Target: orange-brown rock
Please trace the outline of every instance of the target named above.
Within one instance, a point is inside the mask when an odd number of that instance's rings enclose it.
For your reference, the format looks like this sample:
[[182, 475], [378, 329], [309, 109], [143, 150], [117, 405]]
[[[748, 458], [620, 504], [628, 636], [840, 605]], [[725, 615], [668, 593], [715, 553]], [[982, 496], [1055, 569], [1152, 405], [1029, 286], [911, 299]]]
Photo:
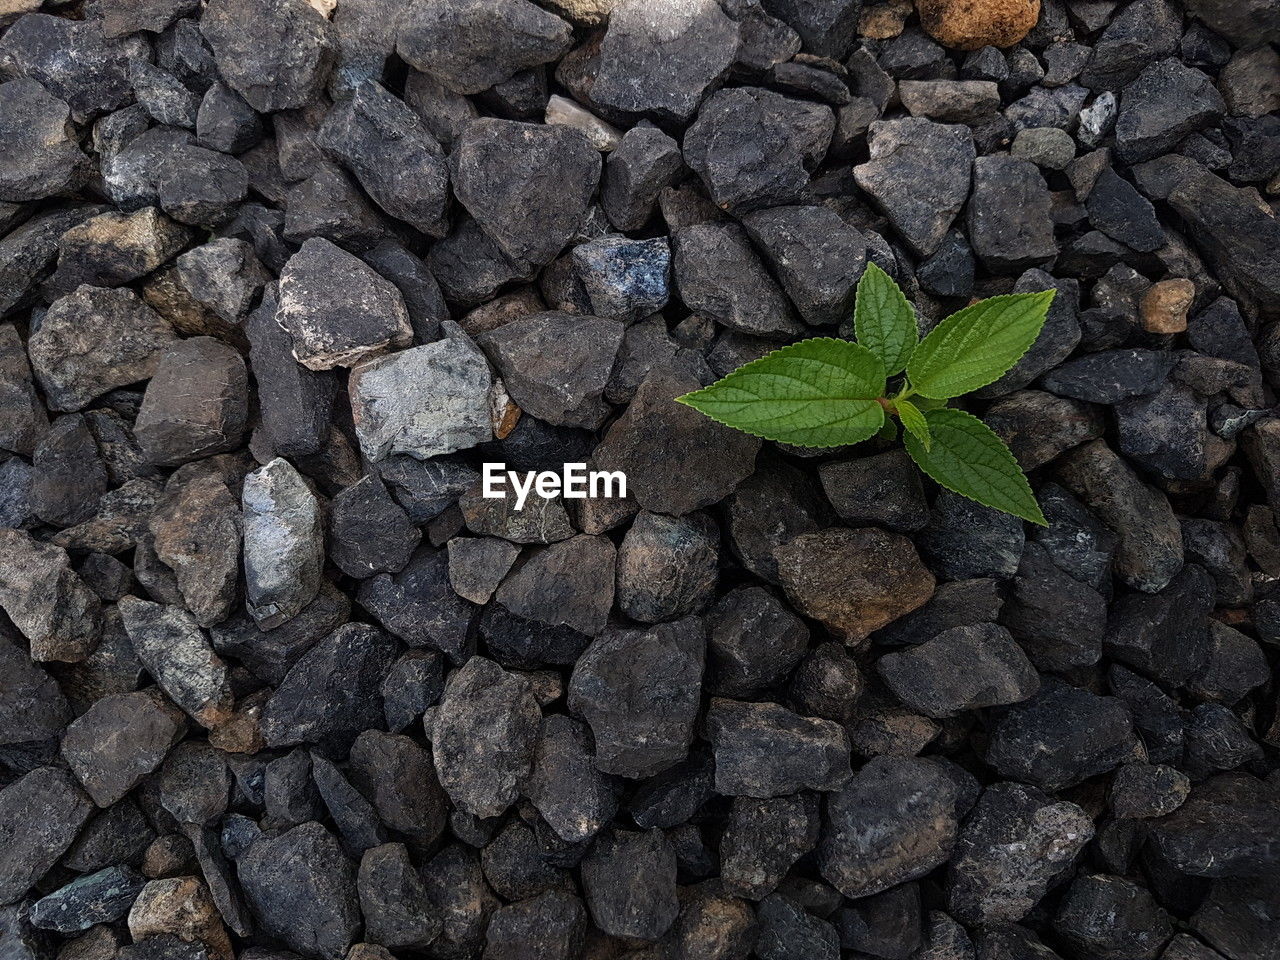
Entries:
[[1024, 38], [1037, 22], [1041, 6], [1040, 0], [916, 0], [923, 28], [936, 40], [947, 47], [963, 50], [975, 50], [985, 46], [1010, 47]]

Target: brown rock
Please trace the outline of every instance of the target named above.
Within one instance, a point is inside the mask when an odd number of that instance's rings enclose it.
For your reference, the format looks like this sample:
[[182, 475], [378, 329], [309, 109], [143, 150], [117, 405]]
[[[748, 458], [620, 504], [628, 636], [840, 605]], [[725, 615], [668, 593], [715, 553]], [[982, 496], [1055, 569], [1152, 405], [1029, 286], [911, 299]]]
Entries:
[[153, 880], [144, 887], [130, 911], [128, 918], [129, 931], [134, 941], [139, 942], [148, 937], [166, 934], [172, 935], [187, 943], [203, 943], [212, 959], [229, 960], [234, 956], [229, 937], [207, 886], [199, 878], [188, 876]]
[[858, 31], [859, 35], [872, 39], [883, 40], [892, 39], [902, 34], [907, 17], [911, 15], [913, 5], [911, 0], [888, 0], [885, 2], [865, 7], [861, 12]]
[[773, 551], [782, 583], [790, 600], [800, 612], [820, 621], [848, 644], [855, 645], [878, 629], [925, 604], [934, 593], [935, 578], [922, 563], [910, 539], [875, 528], [832, 528], [799, 536]]
[[1141, 301], [1141, 316], [1144, 329], [1148, 332], [1159, 334], [1175, 334], [1187, 331], [1187, 315], [1196, 295], [1195, 285], [1191, 280], [1181, 278], [1158, 281], [1151, 286]]
[[932, 37], [945, 46], [963, 50], [976, 50], [984, 46], [1009, 47], [1021, 41], [1036, 24], [1041, 8], [1040, 0], [916, 0], [922, 26]]

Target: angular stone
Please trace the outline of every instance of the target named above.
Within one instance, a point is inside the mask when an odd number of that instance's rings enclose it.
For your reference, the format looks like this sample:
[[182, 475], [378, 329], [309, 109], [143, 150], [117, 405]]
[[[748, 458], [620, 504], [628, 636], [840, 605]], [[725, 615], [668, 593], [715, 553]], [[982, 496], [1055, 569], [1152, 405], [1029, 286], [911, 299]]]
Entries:
[[27, 342], [33, 370], [51, 410], [78, 410], [108, 391], [150, 378], [156, 371], [163, 351], [177, 340], [171, 326], [128, 289], [109, 289], [85, 286], [53, 303]]
[[1117, 601], [1108, 622], [1105, 644], [1108, 656], [1173, 686], [1180, 686], [1204, 666], [1209, 650], [1208, 616], [1215, 604], [1216, 592], [1212, 580], [1203, 568], [1189, 563], [1158, 592], [1125, 596]]
[[542, 715], [528, 680], [504, 670], [494, 662], [475, 655], [449, 677], [430, 732], [437, 775], [450, 798], [460, 809], [479, 817], [500, 816], [516, 799], [520, 783], [530, 774]]
[[375, 847], [365, 851], [360, 863], [357, 881], [361, 910], [365, 920], [364, 940], [393, 949], [423, 949], [439, 936], [443, 923], [403, 844], [393, 843]]
[[679, 902], [676, 895], [677, 861], [675, 851], [662, 832], [656, 830], [645, 833], [614, 829], [600, 838], [582, 864], [582, 879], [584, 896], [594, 922], [601, 931], [612, 936], [656, 941], [673, 925], [679, 912]]
[[68, 728], [62, 744], [62, 754], [73, 772], [99, 807], [107, 807], [117, 802], [161, 764], [170, 749], [182, 739], [186, 726], [184, 715], [153, 688], [142, 691], [108, 695], [98, 700]]
[[863, 766], [842, 789], [827, 800], [827, 818], [817, 855], [820, 874], [846, 897], [857, 898], [874, 895], [904, 882], [924, 876], [948, 860], [957, 837], [956, 786], [943, 767], [931, 760], [912, 757], [876, 757]]
[[704, 223], [685, 227], [675, 235], [674, 270], [679, 296], [688, 309], [737, 331], [767, 338], [786, 340], [803, 333], [804, 327], [794, 316], [784, 295], [752, 248], [742, 228], [729, 223]]
[[1182, 32], [1182, 19], [1179, 11], [1165, 0], [1140, 0], [1119, 10], [1096, 43], [1089, 62], [1081, 76], [1081, 83], [1094, 90], [1117, 90], [1134, 79], [1148, 64], [1177, 54]]
[[1035, 669], [1007, 630], [992, 623], [956, 627], [941, 633], [928, 642], [899, 653], [891, 653], [877, 660], [877, 669], [895, 695], [909, 707], [929, 717], [944, 718], [963, 711], [1020, 702], [1031, 696], [1040, 684]]
[[498, 537], [517, 543], [549, 543], [561, 541], [573, 536], [575, 531], [565, 507], [565, 501], [559, 497], [539, 497], [534, 491], [520, 511], [515, 510], [513, 497], [483, 498], [481, 483], [474, 483], [460, 499], [459, 506], [468, 530], [477, 534]]
[[1122, 581], [1135, 589], [1150, 593], [1162, 590], [1183, 567], [1183, 548], [1181, 531], [1164, 494], [1142, 482], [1129, 466], [1112, 452], [1103, 440], [1097, 440], [1068, 452], [1058, 469], [1063, 482], [1095, 511], [1101, 520], [1117, 534], [1116, 571]]
[[715, 790], [722, 795], [764, 798], [792, 794], [802, 790], [830, 791], [839, 789], [850, 777], [848, 737], [842, 727], [832, 721], [801, 716], [773, 703], [751, 703], [713, 698], [706, 717], [706, 733], [715, 755]]
[[799, 536], [775, 550], [780, 576], [788, 597], [800, 612], [821, 622], [838, 637], [853, 646], [862, 642], [869, 634], [923, 605], [933, 594], [935, 579], [923, 565], [908, 539], [873, 528], [852, 529], [832, 528]]
[[968, 208], [968, 228], [974, 252], [990, 271], [1000, 273], [1012, 273], [1051, 262], [1058, 253], [1050, 211], [1050, 194], [1042, 176], [1033, 164], [1012, 157], [986, 156], [973, 161], [973, 195]]
[[83, 284], [101, 287], [113, 287], [141, 277], [160, 267], [186, 246], [190, 239], [190, 230], [162, 214], [156, 207], [149, 206], [127, 214], [111, 211], [91, 218], [63, 233], [58, 242], [59, 252], [58, 270], [49, 283], [59, 291], [69, 293]]
[[634, 778], [649, 777], [685, 759], [693, 736], [693, 725], [697, 715], [705, 649], [705, 628], [697, 618], [687, 618], [673, 623], [658, 625], [643, 631], [611, 628], [597, 638], [575, 664], [568, 691], [568, 710], [588, 722], [595, 740], [595, 763], [601, 772]]
[[169, 346], [162, 355], [148, 386], [134, 426], [137, 440], [150, 462], [158, 466], [174, 466], [237, 449], [248, 425], [249, 407], [248, 373], [242, 355], [232, 347], [211, 337], [192, 337]]
[[312, 238], [289, 260], [280, 277], [276, 322], [294, 338], [293, 357], [311, 370], [324, 370], [339, 366], [352, 366], [363, 358], [387, 349], [406, 346], [412, 342], [412, 330], [400, 291], [359, 260], [324, 238]]
[[421, 118], [406, 104], [372, 80], [358, 85], [351, 97], [334, 106], [316, 135], [319, 146], [353, 173], [381, 210], [436, 239], [448, 233], [447, 211], [450, 175], [441, 149]]
[[357, 578], [366, 578], [381, 572], [395, 572], [404, 568], [421, 539], [421, 533], [410, 521], [407, 514], [390, 496], [380, 479], [367, 475], [356, 484], [343, 490], [332, 501], [329, 519], [329, 555], [343, 572]]
[[450, 157], [456, 198], [507, 257], [540, 265], [552, 261], [581, 228], [600, 177], [601, 159], [583, 135], [567, 128], [484, 118], [469, 123]]
[[237, 872], [251, 910], [265, 932], [303, 955], [328, 960], [341, 960], [361, 927], [355, 869], [335, 839], [321, 824], [309, 821], [276, 837], [264, 836], [255, 841], [237, 862]]
[[244, 533], [244, 559], [249, 611], [262, 629], [272, 629], [294, 617], [313, 600], [319, 590], [324, 560], [323, 529], [319, 503], [309, 487], [288, 461], [278, 458], [245, 477], [242, 497]]
[[607, 538], [581, 535], [549, 546], [528, 556], [496, 591], [495, 601], [517, 616], [551, 627], [565, 626], [588, 636], [596, 636], [604, 629], [613, 600], [615, 549]]
[[1187, 801], [1169, 816], [1151, 823], [1150, 842], [1156, 851], [1181, 873], [1197, 877], [1260, 877], [1269, 875], [1275, 867], [1276, 799], [1259, 781], [1244, 772], [1217, 775], [1194, 787]]
[[149, 527], [157, 557], [174, 571], [185, 604], [200, 625], [206, 627], [223, 620], [230, 615], [237, 597], [242, 533], [239, 504], [235, 496], [222, 479], [214, 476], [199, 476], [180, 484], [176, 483], [167, 491], [149, 520]]
[[618, 787], [615, 778], [596, 770], [590, 735], [585, 725], [566, 716], [555, 714], [544, 717], [530, 775], [522, 790], [544, 820], [561, 839], [569, 843], [581, 843], [596, 835], [612, 818], [618, 806]]
[[587, 917], [582, 902], [573, 893], [559, 890], [548, 890], [534, 897], [501, 907], [494, 912], [486, 932], [485, 952], [489, 960], [515, 960], [530, 955], [542, 957], [573, 956], [581, 952], [587, 933]]
[[389, 632], [415, 647], [432, 647], [457, 658], [463, 656], [475, 610], [470, 603], [456, 595], [449, 583], [446, 551], [421, 546], [405, 567], [394, 575], [380, 574], [365, 581], [360, 588], [359, 601]]
[[197, 110], [195, 127], [197, 139], [201, 145], [213, 150], [230, 154], [240, 154], [253, 147], [262, 139], [263, 125], [259, 116], [247, 102], [223, 83], [217, 82], [210, 87], [201, 100]]
[[84, 875], [31, 905], [31, 919], [34, 926], [66, 934], [72, 934], [88, 929], [96, 924], [115, 922], [127, 913], [146, 882], [140, 875], [130, 868], [117, 866]]
[[437, 781], [429, 752], [407, 736], [387, 733], [377, 730], [366, 730], [355, 739], [348, 758], [350, 780], [372, 804], [380, 820], [389, 828], [405, 836], [415, 849], [427, 849], [444, 831], [447, 813], [447, 800]]
[[161, 68], [142, 60], [131, 60], [129, 67], [130, 80], [138, 104], [152, 119], [161, 124], [190, 130], [195, 128], [200, 100], [190, 90], [173, 75]]
[[47, 873], [69, 848], [93, 811], [93, 806], [71, 776], [64, 771], [48, 766], [37, 768], [0, 789], [0, 835], [5, 841], [0, 847], [0, 901], [13, 902], [21, 897]]
[[652, 215], [660, 192], [672, 184], [685, 168], [678, 144], [664, 132], [645, 122], [630, 128], [609, 156], [605, 166], [601, 191], [601, 205], [611, 224], [618, 230], [633, 231], [643, 228]]
[[333, 43], [328, 22], [316, 7], [304, 0], [213, 0], [200, 19], [200, 30], [216, 58], [219, 71], [226, 82], [256, 110], [263, 113], [305, 106], [322, 89], [333, 61]]
[[36, 447], [32, 459], [33, 474], [30, 492], [31, 507], [38, 518], [50, 524], [67, 527], [86, 522], [92, 518], [108, 488], [109, 478], [94, 437], [82, 415], [58, 417]]
[[477, 342], [493, 360], [512, 399], [525, 411], [551, 424], [593, 429], [601, 425], [610, 409], [601, 399], [623, 336], [623, 327], [614, 321], [550, 311], [527, 316], [480, 335]]
[[1110, 804], [1116, 816], [1128, 818], [1155, 818], [1171, 813], [1183, 804], [1191, 790], [1191, 781], [1186, 775], [1172, 767], [1142, 763], [1132, 763], [1120, 768], [1111, 783]]
[[278, 686], [291, 667], [301, 656], [338, 626], [347, 621], [350, 610], [349, 599], [326, 579], [315, 599], [296, 616], [281, 626], [265, 631], [246, 613], [239, 613], [211, 628], [211, 639], [219, 654], [230, 655], [265, 682]]
[[1010, 448], [1023, 470], [1028, 471], [1055, 460], [1066, 451], [1102, 436], [1104, 431], [1103, 417], [1096, 407], [1076, 400], [1062, 398], [1037, 390], [1023, 390], [1002, 398], [992, 405], [983, 419]]
[[119, 607], [123, 621], [138, 657], [161, 688], [194, 719], [207, 729], [217, 726], [229, 719], [234, 700], [225, 665], [215, 653], [194, 619], [184, 610], [127, 597], [121, 600]]
[[72, 717], [69, 705], [56, 681], [31, 661], [26, 650], [5, 636], [0, 635], [0, 747], [40, 743], [58, 738]]
[[84, 178], [87, 158], [80, 149], [70, 123], [70, 110], [67, 104], [53, 96], [34, 79], [19, 78], [0, 84], [0, 136], [6, 141], [6, 150], [0, 164], [0, 200], [11, 202], [26, 202], [74, 192]]
[[669, 518], [642, 510], [625, 536], [618, 554], [617, 582], [619, 608], [633, 619], [647, 623], [676, 618], [695, 611], [706, 603], [716, 586], [718, 561], [718, 534], [712, 521], [704, 515], [692, 515], [686, 518]]
[[1152, 204], [1138, 193], [1137, 189], [1108, 167], [1102, 170], [1089, 193], [1086, 204], [1091, 224], [1115, 240], [1139, 252], [1151, 252], [1163, 247], [1168, 240], [1157, 218]]
[[735, 589], [720, 599], [709, 615], [709, 688], [720, 696], [750, 698], [783, 681], [800, 660], [808, 646], [809, 632], [802, 621], [785, 608], [774, 596], [762, 587], [748, 586]]
[[456, 537], [448, 542], [449, 581], [455, 592], [468, 601], [479, 604], [487, 603], [511, 567], [519, 553], [519, 548], [508, 541], [495, 537]]
[[125, 106], [133, 97], [128, 77], [128, 47], [105, 37], [102, 21], [96, 17], [78, 21], [48, 14], [32, 13], [20, 18], [8, 28], [0, 46], [0, 69], [7, 77], [25, 77], [37, 81], [53, 96], [69, 105], [76, 123], [84, 123], [93, 117]]
[[41, 437], [48, 429], [48, 416], [43, 402], [34, 389], [32, 373], [25, 347], [13, 325], [0, 326], [0, 413], [0, 447], [28, 457], [33, 454]]
[[591, 305], [591, 312], [598, 316], [630, 323], [653, 314], [666, 305], [670, 292], [671, 253], [668, 240], [662, 237], [645, 240], [633, 240], [625, 237], [605, 236], [575, 247], [572, 254], [576, 276], [582, 284]]
[[356, 432], [362, 451], [369, 461], [379, 462], [394, 454], [406, 454], [422, 460], [469, 448], [493, 438], [490, 398], [494, 378], [482, 351], [451, 322], [444, 324], [446, 337], [433, 343], [369, 360], [352, 371], [349, 386]]
[[15, 529], [0, 529], [0, 605], [14, 625], [29, 641], [31, 659], [37, 662], [55, 660], [70, 662], [82, 661], [92, 653], [102, 635], [102, 609], [98, 598], [72, 569], [66, 550], [52, 545], [39, 543], [23, 532]]
[[659, 21], [643, 0], [618, 0], [611, 5], [607, 29], [599, 53], [599, 64], [590, 93], [592, 101], [619, 112], [648, 115], [671, 122], [686, 123], [698, 108], [708, 88], [718, 85], [732, 66], [739, 36], [739, 24], [729, 17], [714, 0], [695, 0], [675, 7]]
[[271, 280], [271, 275], [258, 260], [251, 245], [240, 239], [220, 238], [188, 251], [177, 258], [177, 276], [193, 298], [229, 324], [239, 325], [256, 300], [263, 286]]
[[986, 789], [960, 833], [947, 877], [947, 899], [949, 912], [962, 922], [978, 924], [1010, 923], [1020, 920], [1039, 902], [1051, 884], [1072, 866], [1076, 856], [1094, 835], [1094, 825], [1084, 810], [1070, 802], [1056, 802], [1035, 788], [1012, 783], [996, 783]]
[[968, 197], [976, 152], [972, 135], [966, 126], [935, 123], [926, 119], [914, 117], [873, 123], [869, 130], [870, 160], [853, 169], [858, 187], [868, 194], [915, 253], [926, 257], [936, 250]]
[[[1065, 671], [1094, 665], [1101, 659], [1107, 622], [1107, 602], [1098, 590], [1074, 576], [1072, 571], [1059, 566], [1050, 550], [1037, 541], [1026, 545], [1013, 585], [1013, 591], [1002, 612], [1001, 621], [1012, 633], [1037, 668], [1048, 671]], [[1080, 530], [1081, 540], [1090, 535]]]
[[1152, 159], [1171, 150], [1189, 134], [1206, 129], [1225, 113], [1226, 105], [1210, 78], [1201, 71], [1184, 65], [1176, 57], [1147, 63], [1136, 79], [1124, 88], [1115, 129], [1117, 156], [1130, 164]]
[[130, 935], [136, 943], [143, 943], [152, 938], [163, 938], [197, 946], [204, 956], [225, 960], [234, 956], [228, 934], [208, 886], [197, 877], [170, 877], [153, 880], [145, 885], [131, 909], [128, 916]]
[[[751, 474], [760, 444], [759, 439], [728, 429], [685, 406], [673, 404], [673, 399], [712, 381], [710, 372], [700, 360], [679, 355], [670, 362], [654, 368], [640, 386], [625, 413], [614, 422], [594, 452], [591, 469], [610, 471], [620, 470], [626, 475], [628, 492], [642, 508], [678, 517], [722, 500]], [[702, 454], [710, 448], [719, 452], [710, 463]]]
[[1048, 374], [1042, 382], [1045, 388], [1056, 394], [1092, 403], [1115, 404], [1132, 397], [1152, 394], [1159, 390], [1173, 368], [1176, 358], [1169, 352], [1140, 348], [1121, 350], [1107, 350], [1089, 354], [1062, 365]]
[[804, 201], [811, 171], [820, 163], [826, 152], [835, 128], [835, 117], [828, 106], [791, 99], [761, 88], [745, 87], [716, 91], [702, 107], [696, 120], [687, 130], [683, 145], [686, 164], [700, 177], [712, 201], [721, 208], [735, 213]]
[[818, 841], [820, 823], [816, 798], [812, 794], [803, 793], [798, 795], [759, 799], [748, 797], [734, 797], [720, 847], [722, 878], [729, 893], [755, 900], [765, 897], [775, 889], [798, 859], [813, 849]]
[[191, 134], [178, 128], [162, 126], [152, 128], [129, 140], [119, 151], [103, 159], [101, 170], [107, 194], [118, 204], [129, 207], [152, 204], [182, 223], [212, 227], [220, 225], [231, 219], [248, 190], [249, 171], [238, 159], [198, 146]]
[[495, 3], [478, 6], [465, 0], [415, 0], [404, 13], [395, 49], [405, 61], [459, 94], [474, 95], [505, 81], [520, 71], [559, 59], [573, 42], [570, 24], [526, 0], [499, 0]]

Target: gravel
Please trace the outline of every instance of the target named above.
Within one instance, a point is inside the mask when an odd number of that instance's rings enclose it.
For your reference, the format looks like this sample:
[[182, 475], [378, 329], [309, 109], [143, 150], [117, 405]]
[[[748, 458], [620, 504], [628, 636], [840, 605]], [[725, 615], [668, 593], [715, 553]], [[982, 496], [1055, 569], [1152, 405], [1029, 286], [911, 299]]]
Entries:
[[[1269, 0], [865, 0], [0, 0], [0, 810], [0, 956], [7, 960], [747, 960], [1261, 960], [1275, 957], [1280, 815], [1275, 672], [1280, 641], [1280, 253], [1279, 17]], [[852, 298], [869, 261], [903, 285], [923, 333], [977, 297], [1056, 290], [1041, 338], [1005, 376], [959, 403], [1006, 438], [1049, 520], [1041, 529], [938, 489], [887, 439], [826, 451], [783, 446], [731, 431], [673, 399], [798, 338], [851, 335]], [[509, 472], [622, 471], [626, 494], [581, 499], [550, 487], [486, 497], [484, 464]]]

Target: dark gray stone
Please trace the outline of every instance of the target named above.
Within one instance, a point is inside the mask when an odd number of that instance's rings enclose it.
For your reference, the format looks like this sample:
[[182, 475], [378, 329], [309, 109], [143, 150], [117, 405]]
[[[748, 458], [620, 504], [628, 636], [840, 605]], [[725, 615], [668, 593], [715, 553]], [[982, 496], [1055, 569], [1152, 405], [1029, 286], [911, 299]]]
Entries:
[[986, 156], [973, 161], [973, 194], [968, 207], [968, 227], [974, 252], [988, 269], [997, 273], [1013, 273], [1051, 262], [1058, 253], [1050, 211], [1051, 196], [1041, 174], [1031, 162], [1010, 157]]

